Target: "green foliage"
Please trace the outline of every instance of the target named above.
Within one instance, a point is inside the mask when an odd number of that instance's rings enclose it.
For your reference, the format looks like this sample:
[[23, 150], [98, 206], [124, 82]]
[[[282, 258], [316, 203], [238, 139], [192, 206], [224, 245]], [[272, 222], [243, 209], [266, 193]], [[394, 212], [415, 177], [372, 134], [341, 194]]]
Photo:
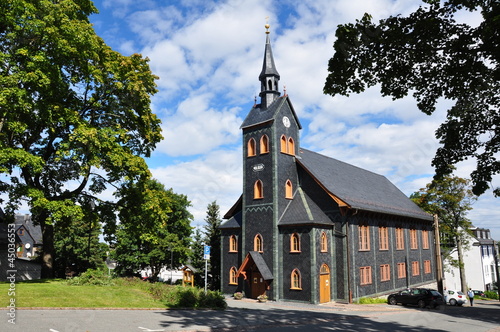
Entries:
[[171, 297], [167, 303], [167, 307], [186, 308], [201, 308], [224, 309], [228, 306], [226, 302], [223, 294], [217, 291], [213, 291], [209, 290], [205, 293], [203, 289], [190, 287], [176, 287], [174, 293], [175, 295]]
[[498, 300], [499, 298], [498, 292], [496, 291], [485, 291], [484, 293], [486, 298], [494, 299]]
[[361, 297], [363, 298], [359, 298], [356, 302], [358, 304], [376, 304], [387, 303], [387, 299], [385, 298], [379, 298]]
[[78, 276], [67, 280], [67, 283], [74, 286], [89, 285], [110, 286], [115, 284], [113, 278], [109, 276], [107, 272], [102, 269], [90, 269]]
[[192, 216], [187, 210], [190, 204], [186, 196], [174, 193], [172, 189], [166, 190], [162, 184], [155, 180], [148, 180], [136, 183], [130, 182], [124, 184], [117, 193], [118, 199], [120, 224], [116, 228], [116, 237], [113, 242], [114, 249], [113, 257], [118, 263], [116, 270], [118, 274], [128, 276], [134, 275], [138, 270], [147, 267], [152, 268], [153, 280], [156, 280], [161, 268], [166, 265], [170, 267], [171, 255], [173, 255], [173, 268], [177, 267], [187, 259], [190, 244], [191, 228], [190, 223]]
[[87, 16], [98, 13], [91, 0], [10, 0], [0, 2], [1, 15], [0, 20], [0, 134], [0, 171], [6, 180], [0, 182], [0, 193], [8, 195], [6, 213], [13, 214], [24, 200], [29, 204], [33, 220], [42, 226], [44, 249], [42, 276], [52, 277], [54, 225], [65, 220], [75, 221], [85, 218], [80, 203], [83, 196], [97, 202], [97, 197], [109, 185], [120, 183], [123, 179], [136, 180], [151, 176], [143, 156], [148, 157], [162, 137], [159, 119], [151, 111], [150, 98], [156, 91], [155, 77], [150, 71], [147, 59], [138, 54], [124, 56], [111, 49], [96, 34]]
[[[454, 102], [445, 121], [435, 133], [442, 146], [438, 149], [433, 162], [438, 178], [453, 172], [452, 166], [466, 159], [476, 159], [476, 168], [471, 174], [474, 193], [480, 195], [488, 189], [493, 175], [500, 173], [500, 163], [497, 159], [500, 146], [498, 131], [500, 98], [498, 94], [500, 87], [500, 49], [499, 45], [500, 25], [500, 2], [487, 0], [464, 0], [444, 1], [424, 0], [425, 4], [407, 16], [392, 16], [375, 23], [370, 15], [366, 14], [354, 23], [339, 25], [336, 31], [335, 52], [328, 65], [328, 73], [323, 92], [333, 96], [339, 94], [347, 96], [351, 93], [359, 93], [370, 87], [380, 85], [381, 94], [396, 99], [402, 98], [411, 93], [416, 100], [418, 108], [426, 114], [433, 114], [439, 100], [443, 98]], [[481, 11], [482, 23], [475, 27], [455, 21], [455, 16], [460, 16], [460, 11]], [[495, 194], [500, 196], [500, 188], [495, 188]]]
[[207, 216], [205, 219], [206, 225], [204, 226], [205, 234], [205, 243], [211, 247], [211, 253], [209, 263], [209, 269], [211, 277], [209, 281], [209, 288], [213, 290], [220, 290], [220, 281], [221, 259], [220, 255], [221, 251], [221, 232], [219, 227], [221, 223], [219, 206], [217, 204], [215, 200], [207, 206]]

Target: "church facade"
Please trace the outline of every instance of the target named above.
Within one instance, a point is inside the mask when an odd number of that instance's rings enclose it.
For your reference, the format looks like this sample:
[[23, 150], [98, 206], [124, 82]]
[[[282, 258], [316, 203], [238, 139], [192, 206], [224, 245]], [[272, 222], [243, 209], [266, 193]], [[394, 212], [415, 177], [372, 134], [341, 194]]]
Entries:
[[300, 147], [300, 122], [288, 95], [279, 93], [280, 76], [275, 65], [268, 32], [267, 30], [263, 66], [259, 78], [261, 84], [260, 103], [253, 106], [241, 126], [243, 137], [243, 193], [224, 217], [225, 221], [221, 225], [221, 288], [224, 293], [244, 292], [246, 297], [253, 298], [265, 293], [271, 300], [296, 301], [314, 303], [337, 301], [351, 301], [360, 297], [382, 295], [398, 289], [435, 283], [436, 279], [434, 238], [432, 217], [424, 212], [383, 176]]

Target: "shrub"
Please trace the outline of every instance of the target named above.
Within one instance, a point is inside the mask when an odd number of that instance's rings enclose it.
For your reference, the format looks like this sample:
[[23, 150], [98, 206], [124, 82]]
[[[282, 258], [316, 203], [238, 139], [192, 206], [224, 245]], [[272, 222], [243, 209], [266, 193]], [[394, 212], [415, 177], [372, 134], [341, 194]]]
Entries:
[[89, 269], [80, 275], [80, 276], [70, 279], [66, 282], [70, 285], [98, 285], [103, 286], [114, 285], [113, 279], [104, 270], [98, 269]]
[[228, 306], [222, 293], [215, 291], [207, 290], [207, 294], [203, 290], [198, 288], [184, 287], [175, 287], [175, 289], [172, 293], [168, 298], [164, 297], [163, 299], [169, 307], [194, 308], [198, 308], [224, 309]]
[[374, 304], [387, 303], [387, 299], [385, 298], [377, 298], [363, 297], [359, 299], [354, 303], [361, 304]]
[[485, 291], [484, 294], [485, 292], [485, 297], [488, 298], [493, 299], [497, 299], [497, 300], [499, 299], [498, 294], [498, 292], [496, 291]]

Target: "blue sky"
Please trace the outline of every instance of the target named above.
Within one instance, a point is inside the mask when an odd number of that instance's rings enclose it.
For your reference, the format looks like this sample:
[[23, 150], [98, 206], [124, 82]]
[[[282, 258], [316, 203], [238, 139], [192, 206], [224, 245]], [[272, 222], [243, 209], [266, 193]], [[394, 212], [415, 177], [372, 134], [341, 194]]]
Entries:
[[[154, 176], [168, 188], [188, 196], [192, 203], [191, 211], [195, 217], [194, 226], [203, 224], [208, 204], [216, 199], [223, 215], [238, 198], [242, 190], [242, 161], [240, 125], [253, 104], [260, 86], [258, 80], [264, 52], [266, 17], [271, 27], [271, 40], [276, 65], [281, 77], [281, 86], [286, 88], [302, 124], [301, 146], [386, 176], [408, 195], [429, 183], [434, 173], [430, 163], [438, 146], [433, 132], [444, 119], [449, 102], [442, 100], [435, 114], [427, 116], [419, 111], [411, 97], [395, 101], [382, 97], [376, 87], [361, 94], [344, 97], [325, 96], [322, 92], [327, 73], [327, 63], [332, 54], [337, 24], [353, 22], [368, 11], [376, 20], [392, 15], [407, 14], [416, 8], [422, 1], [408, 0], [272, 0], [268, 1], [246, 0], [211, 1], [207, 0], [162, 1], [158, 0], [98, 0], [94, 3], [101, 13], [91, 16], [96, 31], [109, 46], [125, 55], [139, 53], [149, 58], [152, 71], [159, 76], [158, 85], [159, 91], [152, 99], [154, 112], [161, 118], [164, 138], [148, 162]], [[500, 239], [500, 208], [497, 199], [487, 192], [475, 205], [469, 216], [475, 226], [490, 228], [495, 238]], [[470, 162], [463, 162], [457, 169], [457, 176], [467, 177], [475, 165]], [[481, 20], [478, 13], [464, 13], [458, 19], [475, 25]], [[492, 184], [500, 185], [498, 176]]]

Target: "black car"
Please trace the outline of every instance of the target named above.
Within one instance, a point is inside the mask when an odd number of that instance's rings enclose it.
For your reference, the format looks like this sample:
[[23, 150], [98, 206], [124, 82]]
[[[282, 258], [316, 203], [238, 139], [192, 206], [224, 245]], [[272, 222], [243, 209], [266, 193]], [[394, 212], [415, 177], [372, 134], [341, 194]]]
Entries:
[[428, 306], [432, 308], [445, 304], [443, 297], [438, 291], [433, 289], [417, 288], [409, 288], [396, 293], [392, 294], [388, 296], [388, 304], [395, 305], [399, 303], [403, 305], [416, 305], [421, 308], [427, 307]]
[[484, 297], [485, 295], [483, 291], [477, 290], [473, 290], [473, 292], [475, 296], [479, 296]]

